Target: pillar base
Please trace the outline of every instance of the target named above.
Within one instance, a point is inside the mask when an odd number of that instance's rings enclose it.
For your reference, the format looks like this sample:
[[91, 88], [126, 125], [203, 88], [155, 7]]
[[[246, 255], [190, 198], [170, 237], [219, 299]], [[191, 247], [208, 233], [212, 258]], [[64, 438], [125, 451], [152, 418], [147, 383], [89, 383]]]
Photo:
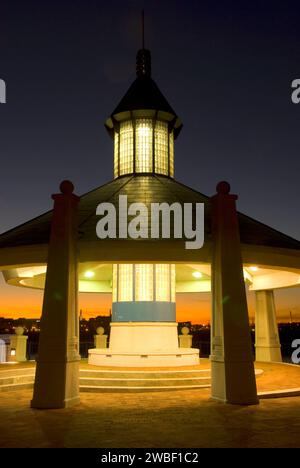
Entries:
[[276, 311], [273, 290], [259, 290], [255, 292], [256, 298], [255, 329], [255, 341], [256, 355], [255, 357], [256, 361], [267, 362], [282, 362], [281, 350], [276, 315]]
[[63, 399], [65, 400], [49, 403], [47, 403], [46, 407], [44, 401], [39, 401], [35, 399], [31, 400], [31, 408], [36, 409], [56, 409], [67, 408], [72, 407], [80, 403], [80, 397], [78, 396], [79, 397], [75, 397], [68, 399]]
[[255, 384], [253, 384], [254, 375], [253, 362], [228, 362], [221, 360], [215, 360], [211, 359], [211, 368], [212, 390], [211, 398], [226, 403], [240, 405], [254, 405], [259, 403]]
[[267, 347], [261, 346], [256, 346], [256, 361], [263, 362], [282, 362], [281, 347], [277, 345], [278, 346], [271, 346]]
[[35, 380], [33, 397], [31, 403], [31, 408], [42, 409], [66, 408], [78, 404], [80, 400], [79, 393], [79, 359], [75, 361], [61, 362], [38, 362]]

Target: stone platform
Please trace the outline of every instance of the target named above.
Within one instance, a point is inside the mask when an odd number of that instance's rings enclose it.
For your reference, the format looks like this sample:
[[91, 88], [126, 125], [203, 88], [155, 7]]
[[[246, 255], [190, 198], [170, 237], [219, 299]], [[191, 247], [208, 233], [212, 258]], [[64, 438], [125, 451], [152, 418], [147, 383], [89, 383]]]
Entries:
[[[121, 367], [94, 366], [87, 363], [87, 360], [82, 360], [80, 366], [80, 392], [142, 392], [165, 391], [191, 389], [205, 389], [210, 387], [210, 360], [202, 358], [200, 365], [181, 367], [147, 367], [143, 369], [139, 367], [128, 369]], [[300, 366], [281, 363], [255, 363], [255, 367], [257, 386], [260, 399], [300, 395]], [[16, 364], [0, 364], [0, 392], [5, 392], [11, 390], [32, 389], [35, 375], [35, 361]]]
[[[194, 366], [159, 368], [141, 368], [139, 367], [132, 369], [117, 367], [108, 368], [107, 366], [100, 367], [82, 363], [80, 368], [79, 381], [81, 392], [136, 392], [157, 391], [208, 388], [210, 385], [210, 368], [206, 366], [203, 369], [200, 365]], [[0, 366], [0, 392], [25, 388], [33, 388], [35, 373], [35, 364], [29, 365], [4, 366]]]

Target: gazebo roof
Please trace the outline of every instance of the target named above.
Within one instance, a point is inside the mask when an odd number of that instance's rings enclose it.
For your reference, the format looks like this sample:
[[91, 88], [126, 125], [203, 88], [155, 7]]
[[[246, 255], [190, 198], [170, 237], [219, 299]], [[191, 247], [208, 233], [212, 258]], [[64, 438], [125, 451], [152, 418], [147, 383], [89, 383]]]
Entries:
[[[96, 208], [99, 203], [110, 202], [116, 205], [120, 194], [128, 196], [128, 204], [136, 202], [143, 202], [148, 208], [151, 202], [163, 203], [161, 202], [200, 203], [205, 203], [205, 241], [209, 240], [211, 235], [211, 221], [210, 198], [194, 190], [179, 182], [165, 176], [153, 175], [131, 175], [120, 177], [81, 196], [79, 204], [79, 241], [96, 241], [96, 225], [99, 218], [96, 214]], [[270, 227], [243, 214], [239, 213], [240, 237], [243, 244], [300, 250], [300, 242]], [[52, 211], [50, 211], [0, 235], [0, 248], [45, 244], [49, 243]], [[169, 241], [165, 238], [164, 243]]]

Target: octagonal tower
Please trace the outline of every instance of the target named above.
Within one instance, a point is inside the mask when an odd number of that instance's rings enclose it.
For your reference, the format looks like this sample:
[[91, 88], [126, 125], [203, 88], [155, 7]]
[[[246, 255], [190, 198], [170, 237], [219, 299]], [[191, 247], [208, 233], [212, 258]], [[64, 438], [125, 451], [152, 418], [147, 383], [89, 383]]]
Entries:
[[[96, 365], [145, 366], [170, 365], [190, 365], [199, 363], [199, 351], [194, 349], [179, 349], [176, 318], [175, 287], [175, 264], [151, 263], [122, 263], [113, 265], [112, 290], [112, 318], [109, 350], [89, 350], [89, 363]], [[105, 124], [114, 142], [114, 179], [125, 176], [156, 175], [174, 178], [174, 140], [178, 135], [182, 126], [181, 122], [151, 77], [151, 58], [150, 51], [142, 49], [137, 52], [136, 69], [136, 79]], [[140, 188], [141, 192], [147, 191], [146, 178]]]

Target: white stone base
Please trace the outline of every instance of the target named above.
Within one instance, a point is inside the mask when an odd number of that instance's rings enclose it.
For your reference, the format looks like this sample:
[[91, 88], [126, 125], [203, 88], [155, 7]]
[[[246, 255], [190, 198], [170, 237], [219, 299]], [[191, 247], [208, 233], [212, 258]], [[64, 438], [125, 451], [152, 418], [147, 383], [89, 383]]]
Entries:
[[190, 348], [179, 348], [178, 343], [177, 322], [111, 322], [110, 344], [109, 348], [103, 349], [100, 348], [90, 349], [89, 354], [88, 363], [92, 365], [101, 366], [142, 367], [157, 367], [180, 366], [199, 365], [199, 350]]
[[110, 351], [119, 352], [141, 353], [146, 354], [152, 352], [170, 351], [178, 348], [178, 337], [177, 328], [178, 326], [176, 322], [112, 322], [110, 336], [109, 345]]
[[132, 353], [133, 352], [122, 352], [114, 351], [109, 348], [105, 349], [89, 349], [89, 354], [88, 363], [95, 366], [142, 367], [166, 367], [185, 366], [198, 365], [200, 361], [199, 356], [199, 350], [192, 348], [189, 349], [185, 348], [180, 348], [158, 352], [151, 352], [147, 353], [144, 351]]

